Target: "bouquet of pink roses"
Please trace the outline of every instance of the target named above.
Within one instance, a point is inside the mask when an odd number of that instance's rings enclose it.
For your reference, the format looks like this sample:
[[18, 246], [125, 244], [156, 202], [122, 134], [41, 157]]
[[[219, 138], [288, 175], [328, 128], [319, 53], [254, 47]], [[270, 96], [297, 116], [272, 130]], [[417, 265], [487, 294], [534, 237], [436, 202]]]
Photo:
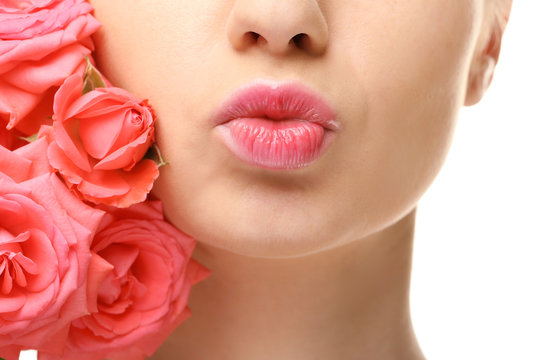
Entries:
[[83, 0], [0, 0], [0, 357], [10, 360], [18, 359], [20, 350], [37, 349], [40, 359], [143, 359], [153, 353], [166, 338], [190, 313], [187, 303], [191, 286], [210, 275], [208, 270], [191, 258], [196, 241], [165, 221], [160, 201], [146, 199], [163, 163], [155, 143], [154, 124], [156, 116], [148, 102], [110, 84], [94, 66], [92, 34], [101, 26], [91, 15], [92, 7]]

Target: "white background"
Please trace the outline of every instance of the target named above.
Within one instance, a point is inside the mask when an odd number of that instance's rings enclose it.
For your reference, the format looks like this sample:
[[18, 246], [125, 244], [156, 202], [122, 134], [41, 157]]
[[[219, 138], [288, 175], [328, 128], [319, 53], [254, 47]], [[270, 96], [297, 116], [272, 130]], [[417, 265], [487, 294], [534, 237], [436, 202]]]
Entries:
[[[429, 360], [540, 360], [540, 0], [515, 0], [495, 77], [490, 89], [480, 104], [470, 108], [463, 108], [447, 162], [436, 180], [421, 201], [418, 209], [411, 291], [411, 308], [415, 329], [423, 351]], [[24, 352], [20, 358], [26, 360], [35, 359], [35, 352]]]
[[417, 337], [428, 360], [540, 360], [540, 2], [536, 0], [514, 0], [514, 5], [503, 43], [502, 51], [491, 87], [482, 102], [475, 106], [462, 109], [452, 148], [445, 165], [435, 182], [424, 196], [418, 207], [411, 289], [411, 310]]

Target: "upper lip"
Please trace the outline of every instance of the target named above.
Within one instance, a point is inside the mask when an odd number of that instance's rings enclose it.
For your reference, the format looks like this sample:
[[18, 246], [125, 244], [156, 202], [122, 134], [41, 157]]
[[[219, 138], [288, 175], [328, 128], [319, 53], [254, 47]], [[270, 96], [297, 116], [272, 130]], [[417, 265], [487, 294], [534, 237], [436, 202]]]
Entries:
[[307, 121], [318, 124], [329, 130], [336, 131], [340, 129], [340, 124], [336, 119], [335, 111], [328, 101], [314, 90], [298, 82], [288, 82], [280, 83], [259, 79], [234, 91], [218, 108], [211, 118], [212, 124], [216, 126], [238, 118], [265, 118], [273, 120], [281, 120], [294, 119]]

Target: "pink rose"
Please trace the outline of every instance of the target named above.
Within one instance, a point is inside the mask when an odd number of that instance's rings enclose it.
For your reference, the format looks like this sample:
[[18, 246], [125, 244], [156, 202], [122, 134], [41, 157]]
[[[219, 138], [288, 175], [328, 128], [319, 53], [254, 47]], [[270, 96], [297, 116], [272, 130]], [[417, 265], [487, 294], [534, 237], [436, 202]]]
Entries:
[[90, 14], [92, 6], [83, 0], [13, 0], [0, 2], [0, 118], [6, 118], [9, 130], [15, 127], [27, 135], [37, 132], [39, 126], [51, 112], [52, 99], [55, 91], [70, 74], [83, 73], [86, 65], [84, 56], [90, 54], [94, 47], [90, 36], [101, 26]]
[[[161, 201], [151, 201], [135, 205], [127, 209], [111, 209], [105, 216], [93, 241], [92, 250], [105, 261], [111, 264], [113, 269], [101, 283], [89, 283], [89, 294], [95, 294], [95, 299], [89, 299], [89, 304], [96, 303], [95, 312], [73, 322], [63, 359], [84, 360], [99, 360], [106, 358], [133, 360], [142, 359], [151, 355], [180, 323], [191, 314], [187, 304], [191, 286], [210, 275], [208, 270], [191, 258], [196, 241], [163, 220]], [[45, 355], [44, 359], [56, 359]]]
[[91, 256], [90, 243], [104, 213], [86, 205], [69, 192], [56, 175], [48, 172], [46, 161], [38, 159], [40, 152], [42, 158], [47, 145], [43, 139], [12, 152], [0, 147], [0, 353], [14, 358], [20, 349], [41, 346], [51, 352], [61, 352], [71, 321], [88, 313], [86, 285], [88, 268]]
[[154, 161], [142, 158], [154, 141], [154, 115], [146, 100], [141, 100], [123, 89], [113, 87], [97, 88], [81, 96], [83, 85], [82, 76], [74, 75], [65, 80], [55, 96], [53, 121], [54, 135], [48, 153], [51, 165], [60, 172], [67, 184], [83, 198], [97, 204], [104, 204], [120, 207], [126, 207], [145, 200], [159, 174], [158, 167]]

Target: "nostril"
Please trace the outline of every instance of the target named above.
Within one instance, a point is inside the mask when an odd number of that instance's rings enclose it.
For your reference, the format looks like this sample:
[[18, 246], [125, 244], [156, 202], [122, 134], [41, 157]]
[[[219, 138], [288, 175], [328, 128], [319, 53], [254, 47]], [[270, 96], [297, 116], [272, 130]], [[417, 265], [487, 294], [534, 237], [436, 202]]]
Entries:
[[307, 38], [307, 34], [303, 33], [298, 33], [300, 34], [295, 35], [291, 40], [297, 48], [298, 46], [300, 49], [303, 45], [303, 44]]
[[251, 31], [244, 33], [243, 38], [244, 39], [243, 42], [244, 45], [256, 44], [260, 36], [258, 33]]
[[247, 36], [251, 37], [253, 40], [257, 41], [260, 36], [258, 33], [251, 31], [249, 32], [248, 32]]

